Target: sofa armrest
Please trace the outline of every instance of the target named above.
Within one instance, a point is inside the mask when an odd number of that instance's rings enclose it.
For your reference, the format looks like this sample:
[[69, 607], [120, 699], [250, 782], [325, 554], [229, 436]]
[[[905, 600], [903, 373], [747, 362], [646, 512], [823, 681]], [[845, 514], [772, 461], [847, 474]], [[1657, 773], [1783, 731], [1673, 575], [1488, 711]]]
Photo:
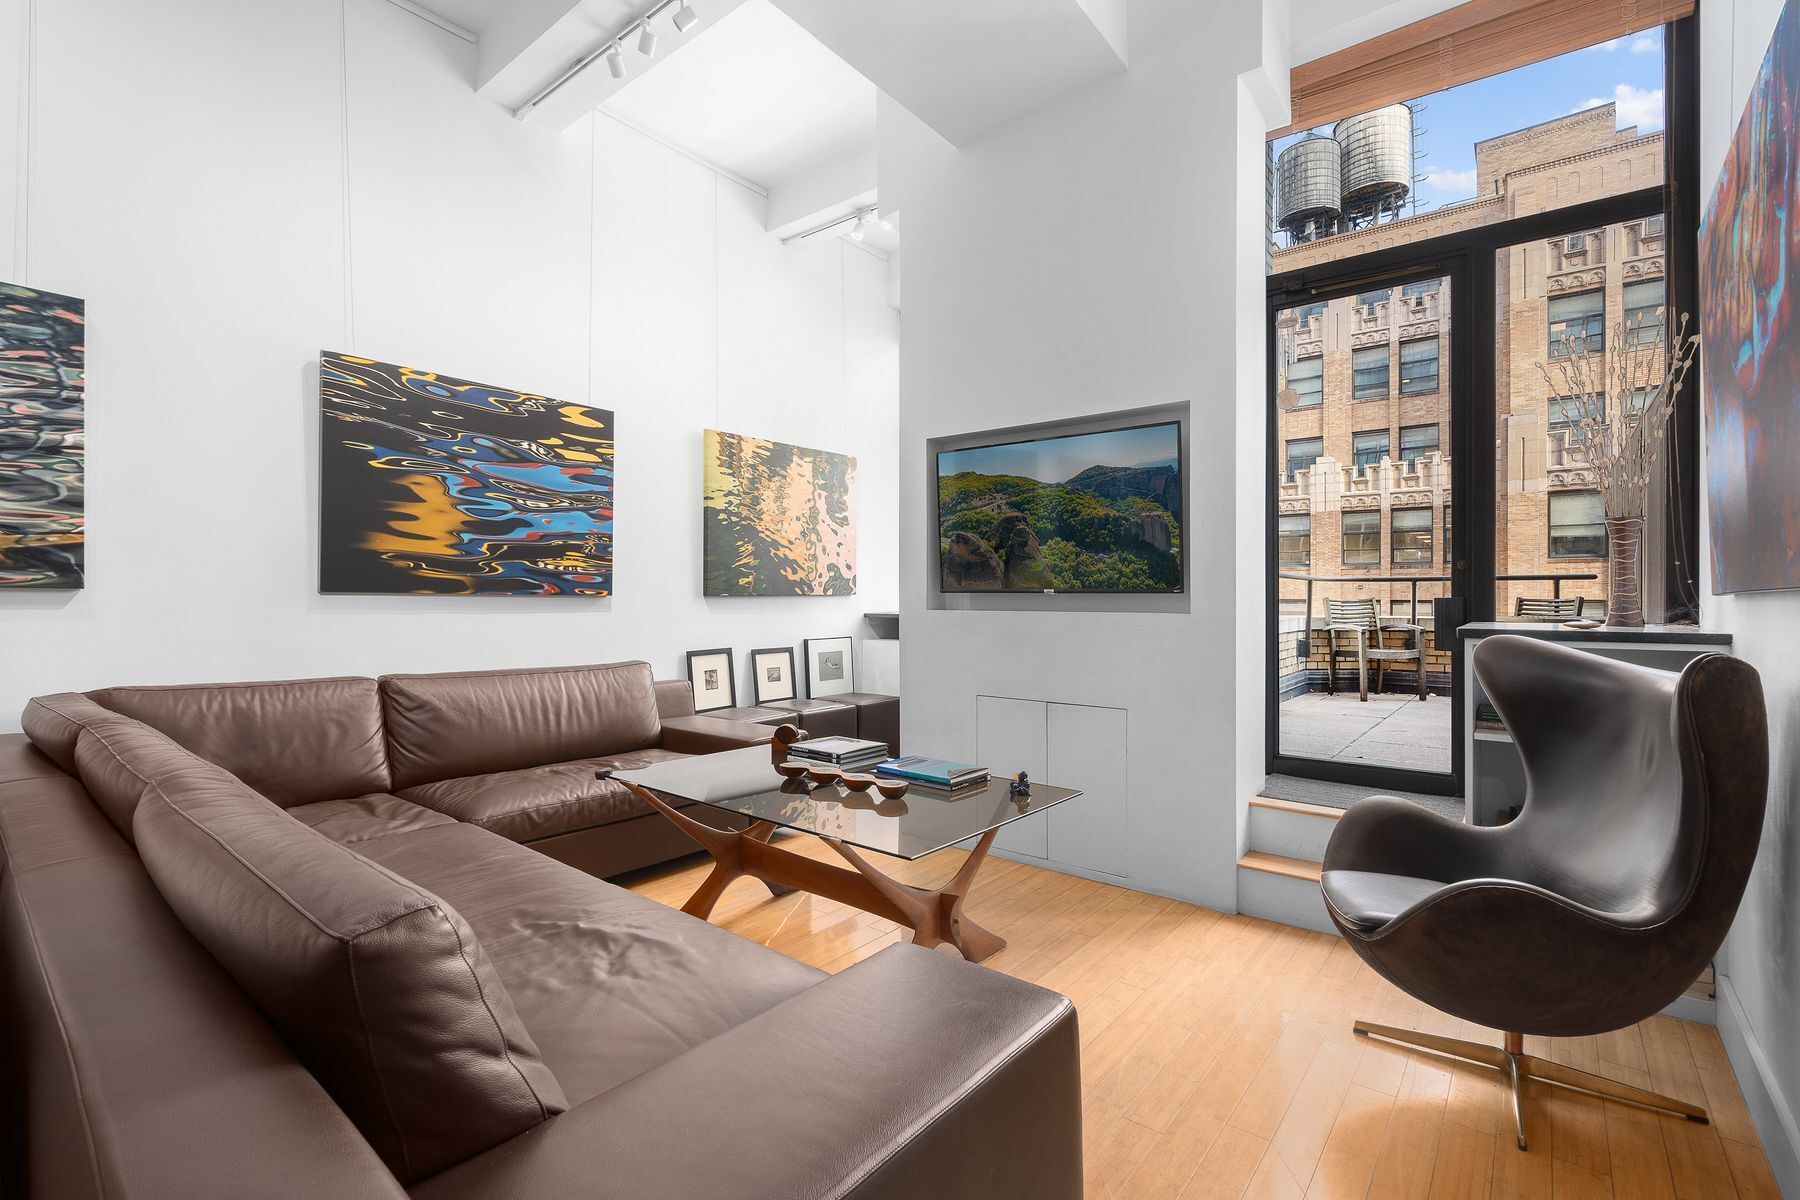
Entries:
[[701, 715], [662, 719], [661, 748], [676, 753], [699, 755], [769, 743], [779, 727]]
[[993, 971], [910, 945], [898, 945], [825, 980], [753, 1019], [412, 1189], [413, 1200], [518, 1200], [544, 1196], [666, 1200], [711, 1196], [970, 1200], [1080, 1200], [1083, 1183], [1079, 1046], [1075, 1009], [1066, 998]]

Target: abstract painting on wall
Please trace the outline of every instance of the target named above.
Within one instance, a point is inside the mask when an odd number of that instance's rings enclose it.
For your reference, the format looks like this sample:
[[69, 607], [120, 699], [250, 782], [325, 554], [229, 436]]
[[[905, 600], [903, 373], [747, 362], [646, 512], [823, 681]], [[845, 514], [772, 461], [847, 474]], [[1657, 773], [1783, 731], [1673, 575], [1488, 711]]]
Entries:
[[373, 360], [328, 352], [321, 355], [321, 590], [325, 592], [608, 596], [613, 589], [614, 419], [613, 412]]
[[1800, 171], [1800, 4], [1790, 0], [1782, 13], [1722, 167], [1717, 187], [1701, 225], [1701, 331], [1705, 390], [1713, 593], [1800, 588], [1800, 298], [1794, 294], [1800, 273]]
[[856, 589], [855, 490], [856, 459], [852, 456], [706, 429], [703, 454], [704, 586], [708, 596], [851, 595]]
[[85, 304], [81, 299], [0, 282], [0, 588], [80, 589], [84, 582], [84, 418]]

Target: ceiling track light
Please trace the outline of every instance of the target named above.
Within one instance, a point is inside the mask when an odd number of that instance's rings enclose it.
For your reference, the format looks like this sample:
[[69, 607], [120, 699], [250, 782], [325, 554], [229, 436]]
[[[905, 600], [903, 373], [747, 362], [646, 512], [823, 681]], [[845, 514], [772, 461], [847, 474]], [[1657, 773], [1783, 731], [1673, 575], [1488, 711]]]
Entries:
[[625, 79], [626, 71], [622, 54], [623, 43], [633, 29], [637, 29], [637, 51], [645, 57], [654, 56], [660, 40], [651, 23], [658, 17], [674, 9], [672, 24], [678, 32], [686, 34], [700, 24], [701, 19], [688, 0], [660, 0], [640, 16], [629, 21], [598, 48], [567, 68], [554, 80], [525, 102], [511, 111], [515, 119], [522, 119], [600, 59], [606, 58], [609, 72], [614, 79]]

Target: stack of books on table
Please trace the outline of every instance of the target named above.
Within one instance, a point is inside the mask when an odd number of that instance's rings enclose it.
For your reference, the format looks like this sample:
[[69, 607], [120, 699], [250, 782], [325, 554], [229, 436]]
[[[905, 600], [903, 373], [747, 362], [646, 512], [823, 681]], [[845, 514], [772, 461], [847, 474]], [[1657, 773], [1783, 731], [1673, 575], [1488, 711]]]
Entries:
[[888, 745], [884, 742], [839, 736], [797, 741], [788, 747], [788, 759], [831, 765], [847, 772], [863, 772], [888, 758]]
[[987, 768], [945, 760], [916, 756], [905, 756], [884, 761], [874, 768], [878, 775], [894, 777], [946, 790], [957, 791], [985, 784], [990, 777]]

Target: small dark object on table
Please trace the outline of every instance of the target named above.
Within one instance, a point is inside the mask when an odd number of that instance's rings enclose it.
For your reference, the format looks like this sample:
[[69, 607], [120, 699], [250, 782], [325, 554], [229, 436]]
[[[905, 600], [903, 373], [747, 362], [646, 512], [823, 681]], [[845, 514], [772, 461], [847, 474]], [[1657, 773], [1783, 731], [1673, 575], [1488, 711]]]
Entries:
[[1015, 776], [1009, 786], [1009, 795], [1013, 797], [1030, 797], [1031, 793], [1029, 777], [1026, 772], [1020, 771]]

